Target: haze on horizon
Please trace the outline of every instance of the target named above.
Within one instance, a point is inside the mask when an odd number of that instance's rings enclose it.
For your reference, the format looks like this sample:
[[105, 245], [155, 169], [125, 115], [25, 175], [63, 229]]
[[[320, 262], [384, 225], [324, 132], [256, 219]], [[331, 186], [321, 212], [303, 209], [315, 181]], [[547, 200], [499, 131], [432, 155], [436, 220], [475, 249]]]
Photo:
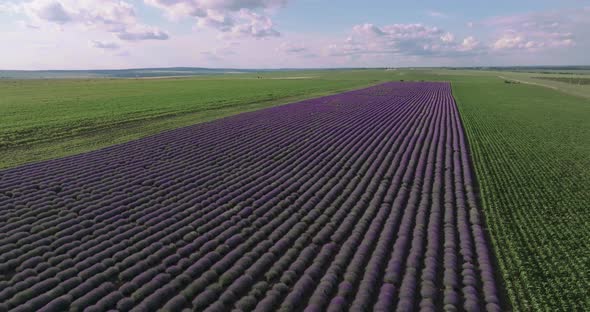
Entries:
[[491, 4], [465, 0], [451, 1], [400, 1], [370, 0], [366, 1], [272, 0], [30, 0], [24, 1], [0, 0], [0, 39], [3, 43], [0, 53], [0, 69], [33, 70], [56, 69], [98, 69], [164, 67], [249, 68], [403, 67], [424, 66], [590, 65], [590, 0], [530, 0], [516, 1], [498, 0]]

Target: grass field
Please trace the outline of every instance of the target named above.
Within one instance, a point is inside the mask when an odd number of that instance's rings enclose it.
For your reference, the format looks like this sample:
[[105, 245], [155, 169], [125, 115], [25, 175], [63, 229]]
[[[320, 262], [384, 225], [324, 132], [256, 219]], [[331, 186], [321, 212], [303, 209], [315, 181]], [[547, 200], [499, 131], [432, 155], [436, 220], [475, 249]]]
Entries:
[[243, 75], [239, 76], [171, 79], [90, 79], [68, 80], [0, 80], [0, 169], [31, 162], [80, 153], [175, 128], [222, 117], [242, 112], [360, 87], [367, 86], [384, 79], [377, 76], [358, 75], [352, 78], [346, 75], [340, 77], [328, 75], [325, 79], [291, 79], [292, 74], [268, 74], [265, 79], [258, 79], [256, 75]]
[[[584, 84], [572, 83], [568, 80], [573, 79], [571, 74], [545, 74], [541, 75], [537, 73], [505, 72], [486, 72], [487, 75], [494, 76], [508, 80], [516, 81], [521, 83], [540, 86], [558, 91], [566, 94], [573, 95], [577, 97], [581, 97], [586, 99], [590, 99], [590, 84]], [[585, 72], [575, 75], [575, 79], [585, 81], [590, 75]]]
[[[471, 147], [486, 220], [511, 304], [516, 311], [544, 310], [555, 311], [588, 310], [590, 305], [587, 289], [590, 289], [590, 210], [590, 90], [590, 86], [543, 79], [538, 77], [562, 77], [558, 74], [439, 70], [358, 71], [311, 71], [174, 79], [0, 81], [0, 168], [82, 152], [125, 141], [161, 131], [255, 109], [368, 85], [387, 80], [416, 80], [451, 81]], [[523, 82], [518, 84], [505, 84], [506, 79]]]
[[590, 85], [590, 78], [569, 77], [532, 77], [538, 79], [550, 80], [567, 83], [569, 84], [580, 85]]

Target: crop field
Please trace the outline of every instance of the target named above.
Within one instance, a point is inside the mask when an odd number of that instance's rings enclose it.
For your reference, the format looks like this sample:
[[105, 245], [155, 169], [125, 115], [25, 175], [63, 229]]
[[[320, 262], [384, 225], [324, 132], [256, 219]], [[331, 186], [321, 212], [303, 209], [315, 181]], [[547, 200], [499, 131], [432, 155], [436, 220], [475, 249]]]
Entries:
[[457, 81], [454, 85], [454, 91], [468, 137], [479, 184], [486, 219], [513, 309], [517, 311], [590, 311], [590, 157], [590, 101], [538, 86], [523, 84], [505, 84], [500, 80], [471, 79], [473, 81]]
[[[506, 71], [488, 72], [483, 71], [482, 74], [491, 75], [507, 80], [526, 84], [539, 86], [555, 90], [564, 94], [590, 99], [590, 84], [582, 83], [589, 78], [590, 76], [586, 71], [577, 72], [569, 74], [557, 73], [549, 73], [545, 74], [535, 73], [510, 72]], [[575, 81], [577, 83], [571, 83]]]
[[88, 153], [2, 171], [0, 177], [0, 279], [0, 310], [39, 311], [81, 310], [98, 311], [113, 309], [129, 311], [194, 309], [200, 311], [351, 310], [406, 311], [414, 308], [500, 311], [502, 307], [491, 250], [476, 193], [476, 187], [462, 123], [448, 83], [391, 82], [368, 88], [238, 115], [213, 122], [183, 128]]
[[533, 78], [541, 79], [550, 80], [572, 84], [583, 85], [590, 85], [590, 78], [584, 77], [535, 77]]
[[[26, 163], [71, 155], [108, 146], [168, 130], [243, 112], [361, 87], [365, 87], [378, 82], [379, 78], [331, 79], [303, 79], [295, 80], [281, 79], [258, 79], [254, 76], [241, 76], [234, 78], [219, 77], [170, 79], [89, 79], [21, 80], [0, 80], [0, 169]], [[272, 78], [277, 74], [268, 74]]]
[[[0, 218], [0, 311], [73, 310], [144, 310], [289, 310], [293, 301], [301, 311], [427, 309], [542, 311], [590, 311], [590, 226], [590, 85], [566, 83], [575, 74], [449, 69], [400, 70], [315, 70], [235, 74], [161, 79], [104, 79], [0, 80], [0, 169]], [[587, 79], [581, 70], [574, 78]]]

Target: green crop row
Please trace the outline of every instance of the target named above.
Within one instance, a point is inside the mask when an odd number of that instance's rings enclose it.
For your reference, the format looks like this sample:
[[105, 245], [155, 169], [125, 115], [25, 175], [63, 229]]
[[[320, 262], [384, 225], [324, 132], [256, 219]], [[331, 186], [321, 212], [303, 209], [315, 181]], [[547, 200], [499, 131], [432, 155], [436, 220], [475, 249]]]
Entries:
[[470, 81], [455, 81], [454, 90], [469, 140], [489, 230], [510, 301], [515, 311], [575, 311], [590, 310], [590, 122], [590, 101], [560, 93], [550, 89], [524, 84], [504, 84], [501, 79], [474, 79]]

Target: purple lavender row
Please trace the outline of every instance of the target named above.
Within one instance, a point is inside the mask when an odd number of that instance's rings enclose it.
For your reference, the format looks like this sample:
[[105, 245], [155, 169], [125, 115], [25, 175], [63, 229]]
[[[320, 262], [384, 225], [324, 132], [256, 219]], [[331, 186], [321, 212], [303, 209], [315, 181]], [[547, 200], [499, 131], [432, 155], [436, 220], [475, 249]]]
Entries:
[[401, 310], [414, 309], [499, 310], [499, 305], [490, 254], [474, 192], [468, 150], [448, 83], [388, 83], [373, 87], [240, 115], [205, 124], [188, 127], [81, 155], [26, 166], [0, 172], [0, 297], [0, 310], [33, 311], [89, 310], [98, 311], [193, 310], [197, 311], [352, 310]]

